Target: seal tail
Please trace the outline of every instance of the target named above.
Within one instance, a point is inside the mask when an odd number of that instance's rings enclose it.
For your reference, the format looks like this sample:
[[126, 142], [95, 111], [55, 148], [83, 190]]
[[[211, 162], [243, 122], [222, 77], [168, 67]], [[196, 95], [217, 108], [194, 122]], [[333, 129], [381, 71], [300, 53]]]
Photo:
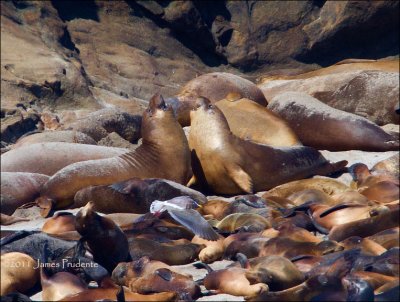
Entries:
[[198, 269], [202, 269], [202, 268], [206, 269], [208, 273], [210, 273], [214, 271], [209, 265], [203, 262], [195, 262], [197, 263], [193, 263], [193, 266]]

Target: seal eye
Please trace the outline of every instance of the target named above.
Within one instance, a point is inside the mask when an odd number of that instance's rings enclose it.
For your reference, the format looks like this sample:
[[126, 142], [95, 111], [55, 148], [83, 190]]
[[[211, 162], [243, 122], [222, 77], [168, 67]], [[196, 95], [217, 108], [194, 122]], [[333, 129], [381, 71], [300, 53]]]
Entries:
[[213, 109], [215, 107], [211, 104], [209, 104], [208, 107], [209, 109]]

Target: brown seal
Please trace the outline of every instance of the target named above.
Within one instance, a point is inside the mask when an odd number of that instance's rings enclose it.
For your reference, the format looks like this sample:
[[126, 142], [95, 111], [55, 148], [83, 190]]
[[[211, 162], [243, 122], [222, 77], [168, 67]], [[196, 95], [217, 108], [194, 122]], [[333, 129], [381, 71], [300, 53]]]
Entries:
[[220, 222], [216, 223], [214, 227], [221, 231], [225, 232], [229, 232], [231, 233], [240, 230], [252, 232], [259, 232], [271, 227], [271, 221], [264, 217], [260, 215], [253, 213], [234, 213], [224, 217]]
[[190, 154], [187, 140], [182, 128], [175, 119], [171, 108], [167, 106], [161, 95], [155, 95], [150, 101], [148, 109], [144, 112], [141, 131], [143, 142], [136, 150], [122, 155], [106, 159], [81, 162], [65, 167], [50, 178], [41, 191], [41, 195], [56, 202], [55, 207], [70, 205], [76, 192], [85, 187], [93, 185], [108, 185], [135, 177], [144, 178], [165, 178], [182, 184], [186, 183], [191, 171], [190, 162]]
[[38, 143], [51, 142], [56, 142], [77, 143], [82, 144], [97, 145], [96, 141], [89, 136], [85, 134], [78, 131], [70, 130], [64, 130], [60, 131], [46, 131], [39, 133], [37, 133], [22, 137], [10, 148], [15, 149], [27, 145]]
[[108, 147], [92, 145], [58, 142], [49, 142], [47, 143], [40, 143], [23, 146], [7, 152], [1, 155], [1, 172], [25, 172], [45, 174], [50, 176], [70, 164], [82, 161], [107, 158], [124, 154], [129, 151], [128, 149]]
[[294, 132], [284, 120], [274, 113], [265, 107], [249, 99], [243, 98], [238, 95], [230, 93], [223, 99], [214, 104], [220, 109], [227, 120], [229, 127], [234, 135], [242, 139], [251, 141], [256, 143], [269, 145], [272, 146], [283, 147], [297, 145], [301, 145], [300, 141]]
[[264, 292], [267, 292], [269, 289], [268, 285], [257, 280], [256, 282], [251, 282], [247, 277], [247, 270], [243, 268], [239, 267], [229, 267], [225, 269], [219, 270], [213, 270], [207, 265], [202, 263], [194, 265], [198, 268], [202, 268], [204, 267], [207, 269], [208, 273], [204, 279], [204, 286], [209, 290], [214, 290], [219, 293], [224, 293], [236, 296], [242, 296], [253, 297], [259, 295]]
[[268, 198], [268, 196], [275, 196], [283, 198], [287, 198], [292, 194], [300, 191], [308, 189], [312, 189], [319, 190], [329, 195], [337, 194], [341, 193], [350, 189], [347, 185], [337, 180], [328, 178], [315, 177], [311, 179], [306, 179], [294, 181], [289, 182], [278, 186], [266, 192], [262, 197], [264, 198]]
[[399, 227], [397, 226], [398, 227], [391, 228], [377, 233], [368, 237], [367, 238], [379, 244], [384, 247], [384, 248], [389, 249], [393, 247], [399, 247]]
[[164, 292], [169, 291], [176, 292], [181, 299], [185, 301], [187, 300], [191, 301], [196, 299], [200, 297], [201, 293], [200, 286], [196, 284], [191, 276], [186, 276], [172, 271], [167, 268], [160, 268], [147, 275], [131, 280], [129, 284], [129, 287], [132, 292], [136, 292], [140, 294], [144, 294]]
[[382, 254], [388, 250], [379, 244], [369, 239], [356, 236], [352, 236], [340, 242], [340, 243], [344, 248], [346, 250], [356, 249], [360, 249], [362, 253], [366, 255], [377, 256]]
[[10, 252], [1, 255], [1, 296], [6, 295], [12, 292], [19, 291], [17, 292], [25, 293], [33, 287], [39, 280], [39, 270], [35, 269], [37, 266], [37, 262], [33, 258], [26, 254], [18, 252]]
[[35, 173], [17, 172], [1, 172], [1, 212], [8, 215], [12, 215], [17, 208], [27, 203], [32, 202], [39, 196], [40, 189], [43, 184], [49, 180], [49, 176], [42, 174]]
[[223, 99], [230, 93], [241, 95], [241, 97], [249, 99], [263, 106], [267, 106], [267, 102], [261, 90], [253, 83], [236, 75], [222, 72], [215, 72], [199, 76], [188, 82], [180, 91], [176, 97], [167, 99], [166, 102], [172, 106], [179, 122], [183, 126], [188, 126], [190, 123], [190, 112], [197, 97], [204, 97], [208, 99], [213, 103]]
[[333, 227], [329, 233], [329, 239], [333, 240], [340, 241], [352, 236], [368, 237], [376, 233], [390, 228], [397, 227], [399, 224], [399, 208], [386, 212], [382, 213], [379, 215], [375, 216], [356, 221], [349, 222], [344, 224]]
[[58, 301], [70, 295], [73, 295], [82, 292], [88, 288], [85, 282], [84, 282], [77, 276], [71, 273], [67, 272], [58, 272], [51, 276], [47, 275], [45, 267], [40, 269], [42, 292], [42, 297], [43, 301]]
[[374, 173], [388, 173], [393, 175], [398, 178], [399, 176], [399, 155], [400, 153], [397, 153], [392, 156], [375, 164], [372, 168], [371, 171]]
[[200, 252], [205, 246], [191, 243], [174, 244], [173, 242], [168, 242], [164, 243], [149, 239], [143, 238], [129, 238], [129, 247], [130, 253], [134, 261], [142, 257], [147, 256], [152, 260], [157, 260], [165, 263], [169, 265], [181, 265], [188, 264], [192, 262], [197, 259]]
[[91, 201], [77, 213], [75, 224], [76, 229], [87, 243], [94, 260], [106, 268], [111, 273], [118, 263], [122, 261], [129, 261], [130, 259], [128, 244], [127, 238], [123, 232], [111, 219], [101, 216], [94, 211], [93, 210], [93, 203]]
[[221, 111], [204, 98], [199, 98], [196, 102], [196, 106], [191, 112], [191, 127], [189, 139], [189, 144], [192, 151], [193, 169], [194, 175], [188, 185], [205, 181], [215, 193], [226, 194], [236, 194], [244, 192], [251, 193], [270, 189], [276, 186], [293, 180], [305, 178], [315, 175], [327, 175], [342, 170], [348, 161], [331, 164], [315, 149], [307, 147], [275, 148], [242, 140], [231, 133], [227, 122]]
[[220, 237], [221, 238], [216, 241], [212, 241], [204, 239], [198, 236], [194, 236], [191, 242], [195, 244], [201, 245], [205, 245], [205, 248], [204, 248], [200, 251], [199, 256], [200, 261], [201, 261], [205, 263], [211, 263], [213, 262], [221, 259], [223, 255], [224, 251], [224, 237], [220, 236]]
[[89, 201], [93, 201], [94, 205], [94, 210], [104, 213], [122, 212], [133, 213], [147, 213], [151, 204], [154, 200], [168, 200], [180, 196], [190, 196], [200, 204], [205, 203], [207, 200], [205, 196], [199, 192], [186, 187], [175, 182], [163, 179], [155, 179], [151, 178], [145, 179], [134, 178], [108, 186], [91, 186], [80, 190], [75, 194], [73, 207], [80, 207], [84, 205]]
[[387, 133], [377, 125], [363, 117], [335, 109], [304, 93], [292, 92], [285, 92], [274, 97], [268, 108], [287, 121], [289, 125], [297, 135], [304, 145], [313, 147], [319, 149], [333, 151], [357, 150], [372, 151], [383, 151], [398, 150], [399, 146], [399, 138], [391, 135]]

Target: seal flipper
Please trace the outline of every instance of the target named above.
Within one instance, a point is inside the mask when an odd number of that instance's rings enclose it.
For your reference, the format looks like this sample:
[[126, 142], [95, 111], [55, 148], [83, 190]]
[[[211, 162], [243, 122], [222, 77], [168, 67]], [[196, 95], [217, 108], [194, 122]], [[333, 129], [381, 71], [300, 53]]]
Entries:
[[228, 163], [225, 167], [232, 179], [239, 188], [240, 188], [247, 193], [252, 194], [253, 192], [253, 182], [251, 177], [238, 165], [232, 163]]

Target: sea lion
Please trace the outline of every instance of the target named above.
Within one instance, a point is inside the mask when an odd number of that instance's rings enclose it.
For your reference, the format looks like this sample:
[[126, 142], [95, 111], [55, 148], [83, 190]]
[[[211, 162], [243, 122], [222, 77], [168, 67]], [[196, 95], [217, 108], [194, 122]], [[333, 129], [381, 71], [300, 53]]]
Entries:
[[[331, 164], [316, 150], [308, 147], [274, 148], [242, 140], [231, 133], [226, 120], [221, 111], [204, 98], [199, 98], [196, 102], [195, 108], [191, 112], [191, 127], [189, 139], [189, 144], [192, 151], [194, 175], [188, 185], [205, 180], [209, 187], [216, 193], [234, 195], [242, 192], [251, 193], [270, 189], [276, 186], [293, 180], [300, 179], [316, 175], [327, 175], [342, 170], [348, 161]], [[274, 177], [268, 177], [268, 171], [274, 171]]]
[[267, 292], [269, 289], [268, 285], [261, 282], [253, 283], [246, 277], [247, 270], [243, 268], [239, 267], [229, 267], [225, 269], [219, 270], [213, 270], [207, 265], [203, 263], [196, 263], [194, 267], [201, 268], [207, 268], [208, 273], [204, 279], [203, 283], [207, 290], [214, 290], [220, 293], [224, 293], [236, 296], [244, 296], [253, 297], [259, 295], [264, 292]]
[[346, 191], [350, 189], [347, 185], [339, 181], [334, 179], [318, 177], [316, 177], [309, 179], [305, 179], [294, 181], [289, 182], [275, 187], [262, 195], [262, 198], [268, 198], [268, 196], [275, 196], [285, 198], [296, 192], [308, 189], [314, 189], [322, 191], [327, 194], [330, 195], [338, 194]]
[[96, 141], [89, 136], [81, 132], [72, 130], [64, 130], [62, 131], [47, 131], [26, 136], [21, 137], [14, 145], [12, 145], [11, 149], [15, 149], [23, 146], [37, 143], [54, 142], [58, 142], [75, 143], [91, 145], [97, 145]]
[[82, 161], [107, 158], [124, 154], [128, 152], [128, 149], [117, 148], [92, 145], [70, 143], [58, 142], [49, 142], [47, 143], [40, 143], [23, 146], [7, 152], [1, 155], [1, 172], [25, 172], [45, 174], [50, 176], [70, 164]]
[[399, 199], [400, 191], [399, 185], [396, 184], [390, 181], [381, 181], [367, 188], [361, 189], [359, 191], [361, 194], [365, 196], [370, 200], [376, 201], [382, 203], [389, 203], [393, 201], [395, 201]]
[[376, 233], [390, 228], [397, 227], [399, 224], [399, 210], [398, 208], [388, 212], [384, 212], [378, 215], [360, 220], [351, 222], [333, 227], [330, 231], [328, 236], [330, 240], [341, 241], [349, 237], [354, 236], [367, 237]]
[[[181, 127], [175, 119], [171, 108], [166, 105], [161, 95], [156, 94], [150, 101], [148, 109], [144, 112], [141, 130], [143, 142], [136, 150], [122, 155], [106, 159], [86, 161], [70, 165], [62, 169], [50, 178], [41, 191], [41, 195], [47, 200], [55, 201], [55, 208], [70, 205], [72, 199], [77, 191], [85, 187], [93, 185], [108, 185], [134, 177], [145, 178], [165, 178], [182, 184], [186, 183], [190, 175], [190, 153], [187, 140]], [[41, 202], [48, 206], [48, 201]]]
[[331, 196], [320, 190], [314, 189], [305, 189], [307, 190], [303, 190], [295, 192], [287, 197], [290, 201], [297, 206], [303, 205], [305, 203], [309, 203], [309, 202], [328, 205], [334, 205], [336, 204], [334, 200], [333, 200]]
[[58, 301], [70, 295], [73, 295], [82, 292], [88, 288], [87, 284], [81, 280], [78, 276], [67, 272], [59, 272], [51, 276], [47, 275], [46, 270], [43, 266], [40, 270], [42, 291], [42, 297], [43, 301]]
[[306, 242], [311, 242], [318, 243], [322, 241], [322, 238], [318, 237], [314, 235], [310, 232], [303, 228], [295, 226], [294, 224], [287, 222], [273, 228], [270, 228], [262, 232], [261, 235], [264, 237], [272, 238], [283, 237], [289, 238], [295, 241]]
[[277, 291], [286, 289], [298, 285], [304, 281], [304, 276], [290, 260], [284, 257], [278, 256], [274, 256], [256, 257], [248, 260], [247, 257], [242, 254], [238, 254], [237, 258], [244, 268], [248, 269], [246, 275], [249, 280], [255, 282], [261, 282], [266, 283], [271, 291]]
[[200, 252], [206, 246], [190, 243], [178, 244], [164, 243], [156, 242], [158, 241], [142, 238], [128, 238], [129, 245], [129, 249], [132, 259], [135, 260], [142, 258], [140, 257], [148, 256], [152, 260], [157, 260], [165, 263], [169, 265], [181, 265], [190, 263], [197, 259]]
[[180, 91], [177, 96], [166, 100], [167, 104], [171, 105], [179, 122], [182, 126], [186, 126], [190, 125], [190, 112], [197, 97], [201, 96], [209, 99], [213, 103], [223, 99], [230, 93], [239, 94], [241, 97], [249, 99], [263, 106], [267, 106], [267, 102], [262, 92], [256, 85], [251, 82], [236, 75], [223, 72], [214, 72], [212, 73], [204, 74], [189, 81]]
[[33, 287], [39, 280], [39, 270], [35, 269], [37, 266], [37, 262], [33, 258], [26, 254], [18, 252], [9, 252], [1, 255], [1, 296], [17, 291], [23, 293], [25, 293]]
[[133, 213], [145, 213], [149, 212], [150, 205], [155, 200], [168, 200], [172, 198], [185, 195], [189, 196], [201, 204], [205, 203], [207, 200], [205, 196], [199, 192], [186, 187], [178, 183], [164, 179], [151, 178], [147, 179], [132, 178], [128, 180], [114, 184], [110, 186], [91, 186], [80, 190], [75, 194], [73, 207], [79, 207], [83, 206], [89, 201], [93, 201], [94, 205], [94, 210], [104, 213], [122, 212]]
[[95, 262], [97, 262], [106, 268], [111, 273], [118, 263], [122, 261], [128, 261], [131, 259], [129, 253], [127, 238], [123, 232], [112, 220], [97, 214], [93, 209], [93, 203], [89, 202], [86, 206], [79, 211], [76, 216], [75, 226], [77, 230], [87, 244]]
[[368, 271], [352, 271], [351, 273], [346, 276], [353, 277], [354, 277], [362, 279], [366, 281], [371, 285], [374, 290], [384, 285], [389, 282], [391, 282], [398, 279], [396, 278], [398, 277], [384, 275], [382, 274], [377, 273]]
[[120, 262], [112, 272], [112, 278], [115, 283], [119, 285], [127, 286], [128, 287], [131, 280], [151, 274], [157, 270], [157, 269], [166, 268], [172, 271], [180, 273], [172, 267], [167, 264], [160, 261], [155, 260], [151, 260], [146, 256], [136, 260], [129, 262]]
[[58, 212], [50, 218], [47, 219], [43, 225], [41, 230], [46, 233], [49, 234], [58, 234], [66, 232], [76, 231], [75, 225], [76, 221], [76, 218], [74, 214], [67, 212]]
[[215, 106], [219, 108], [227, 120], [229, 127], [234, 135], [242, 139], [251, 141], [257, 143], [280, 147], [287, 147], [297, 145], [303, 145], [294, 132], [283, 119], [265, 107], [249, 99], [241, 98], [241, 95], [230, 93], [223, 99], [215, 103]]
[[260, 215], [252, 213], [234, 213], [225, 217], [214, 226], [214, 227], [223, 232], [229, 232], [231, 233], [240, 230], [252, 232], [259, 232], [271, 227], [271, 223], [272, 222]]
[[35, 173], [17, 172], [1, 172], [1, 212], [8, 215], [12, 215], [17, 208], [27, 203], [32, 202], [39, 196], [40, 188], [49, 178], [47, 175]]
[[191, 242], [195, 244], [204, 245], [206, 247], [202, 249], [199, 254], [199, 258], [201, 262], [207, 263], [211, 263], [213, 262], [221, 259], [223, 255], [224, 251], [224, 237], [220, 236], [220, 238], [216, 241], [212, 241], [204, 239], [198, 236], [194, 236]]
[[[268, 107], [272, 111], [287, 121], [289, 125], [297, 135], [304, 145], [324, 150], [335, 151], [357, 150], [372, 151], [385, 151], [398, 150], [399, 146], [399, 138], [391, 135], [387, 133], [377, 125], [363, 117], [335, 109], [304, 93], [294, 92], [285, 92], [274, 97]], [[315, 132], [311, 129], [319, 129]]]
[[362, 253], [366, 255], [370, 255], [375, 256], [380, 255], [388, 250], [376, 242], [375, 242], [366, 238], [362, 238], [357, 236], [353, 236], [347, 238], [339, 243], [339, 244], [343, 246], [345, 250], [360, 248]]
[[129, 284], [129, 287], [132, 292], [136, 292], [140, 294], [144, 294], [164, 292], [168, 291], [177, 293], [179, 298], [184, 301], [192, 301], [200, 297], [201, 293], [200, 286], [195, 283], [192, 278], [172, 271], [167, 268], [160, 268], [147, 275], [131, 280]]
[[393, 175], [389, 173], [376, 173], [372, 174], [367, 165], [360, 163], [356, 163], [349, 167], [349, 171], [351, 175], [356, 188], [361, 189], [368, 188], [380, 182], [390, 182], [396, 185], [399, 185], [399, 179]]
[[389, 249], [393, 247], [399, 247], [399, 228], [398, 226], [393, 228], [388, 229], [378, 232], [377, 233], [366, 238], [371, 240], [379, 244], [384, 247], [384, 248]]

